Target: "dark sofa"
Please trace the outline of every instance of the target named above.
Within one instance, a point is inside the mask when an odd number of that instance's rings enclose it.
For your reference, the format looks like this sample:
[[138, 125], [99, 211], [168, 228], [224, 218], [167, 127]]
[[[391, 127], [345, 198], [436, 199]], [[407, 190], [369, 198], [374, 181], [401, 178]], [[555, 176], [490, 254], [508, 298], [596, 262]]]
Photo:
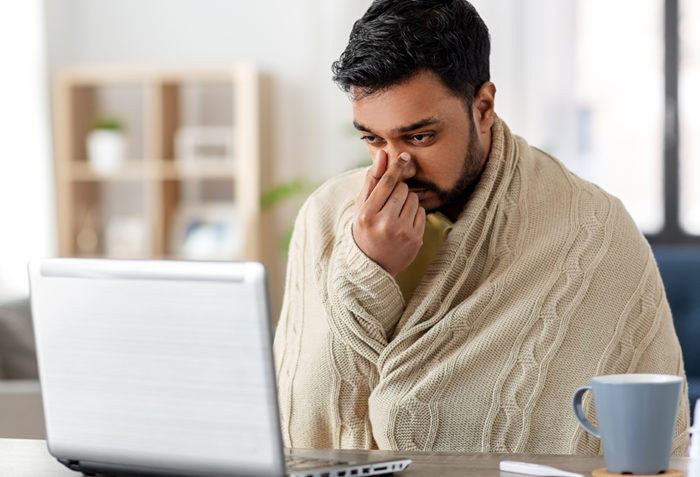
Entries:
[[677, 335], [681, 344], [688, 383], [689, 398], [692, 410], [697, 399], [700, 399], [700, 247], [694, 246], [653, 246], [653, 250], [665, 287], [667, 296], [672, 312]]

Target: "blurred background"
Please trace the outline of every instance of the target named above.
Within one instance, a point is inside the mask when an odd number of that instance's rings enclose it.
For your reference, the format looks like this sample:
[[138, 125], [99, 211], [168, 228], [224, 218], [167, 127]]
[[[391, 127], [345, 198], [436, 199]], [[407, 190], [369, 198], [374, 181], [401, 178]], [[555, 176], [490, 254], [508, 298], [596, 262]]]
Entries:
[[[232, 260], [245, 258], [260, 260], [268, 267], [274, 317], [280, 308], [286, 261], [285, 243], [297, 208], [312, 188], [334, 175], [370, 161], [351, 123], [351, 106], [346, 96], [331, 81], [330, 65], [344, 49], [351, 26], [370, 4], [370, 0], [42, 0], [24, 0], [0, 18], [0, 192], [0, 378], [7, 378], [5, 393], [15, 406], [31, 406], [23, 413], [0, 401], [0, 434], [33, 436], [40, 432], [40, 419], [27, 396], [36, 396], [35, 375], [27, 294], [26, 262], [30, 258], [55, 255]], [[700, 79], [700, 4], [692, 0], [473, 0], [490, 30], [492, 43], [491, 74], [497, 88], [496, 110], [515, 133], [562, 160], [570, 169], [619, 197], [652, 243], [663, 275], [697, 262], [700, 233]], [[697, 309], [684, 294], [674, 315], [682, 342], [700, 334]], [[699, 280], [697, 266], [681, 272], [678, 286], [695, 286]], [[689, 376], [696, 358], [685, 356]], [[667, 268], [664, 252], [677, 262]], [[15, 424], [7, 415], [25, 416]]]

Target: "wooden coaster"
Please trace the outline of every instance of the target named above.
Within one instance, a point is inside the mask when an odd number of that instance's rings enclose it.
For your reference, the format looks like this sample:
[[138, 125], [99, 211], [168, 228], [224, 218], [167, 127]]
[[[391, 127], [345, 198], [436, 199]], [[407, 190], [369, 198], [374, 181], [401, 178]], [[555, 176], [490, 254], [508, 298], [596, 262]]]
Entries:
[[683, 472], [679, 470], [675, 469], [668, 469], [664, 472], [659, 474], [644, 475], [636, 474], [617, 474], [609, 472], [606, 468], [600, 468], [592, 471], [592, 476], [595, 477], [657, 477], [661, 476], [666, 477], [683, 477]]

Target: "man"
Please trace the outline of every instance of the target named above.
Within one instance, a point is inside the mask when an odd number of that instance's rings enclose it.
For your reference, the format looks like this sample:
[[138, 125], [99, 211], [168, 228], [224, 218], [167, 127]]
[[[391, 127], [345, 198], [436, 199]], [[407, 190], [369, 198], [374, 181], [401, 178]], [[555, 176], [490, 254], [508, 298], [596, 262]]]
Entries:
[[[489, 33], [474, 8], [464, 0], [377, 0], [354, 26], [346, 50], [333, 66], [334, 78], [351, 96], [355, 124], [374, 162], [368, 171], [352, 171], [327, 182], [311, 196], [298, 215], [291, 246], [285, 297], [275, 342], [283, 435], [287, 446], [482, 452], [599, 453], [599, 442], [578, 427], [571, 410], [571, 393], [594, 375], [636, 372], [684, 374], [681, 354], [664, 291], [650, 248], [619, 201], [569, 172], [561, 163], [512, 134], [494, 110], [496, 88], [489, 80]], [[689, 409], [684, 388], [673, 452], [686, 453]]]

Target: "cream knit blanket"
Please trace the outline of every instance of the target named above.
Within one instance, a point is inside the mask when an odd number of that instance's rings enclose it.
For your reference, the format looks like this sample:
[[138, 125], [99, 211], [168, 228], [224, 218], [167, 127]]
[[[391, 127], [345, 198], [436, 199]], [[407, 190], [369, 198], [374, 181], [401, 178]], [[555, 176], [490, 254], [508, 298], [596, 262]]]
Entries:
[[[635, 372], [669, 373], [684, 376], [681, 353], [660, 277], [648, 244], [618, 200], [569, 172], [561, 163], [514, 135], [498, 117], [493, 127], [492, 147], [483, 175], [459, 219], [407, 305], [394, 279], [359, 250], [350, 234], [355, 202], [364, 178], [364, 171], [353, 171], [327, 182], [311, 196], [298, 215], [290, 250], [285, 297], [275, 339], [275, 348], [283, 438], [287, 446], [443, 451], [599, 454], [599, 441], [579, 428], [570, 407], [572, 392], [596, 375]], [[689, 409], [684, 385], [673, 452], [682, 455], [687, 450]], [[583, 405], [590, 417], [592, 401], [588, 395]]]

